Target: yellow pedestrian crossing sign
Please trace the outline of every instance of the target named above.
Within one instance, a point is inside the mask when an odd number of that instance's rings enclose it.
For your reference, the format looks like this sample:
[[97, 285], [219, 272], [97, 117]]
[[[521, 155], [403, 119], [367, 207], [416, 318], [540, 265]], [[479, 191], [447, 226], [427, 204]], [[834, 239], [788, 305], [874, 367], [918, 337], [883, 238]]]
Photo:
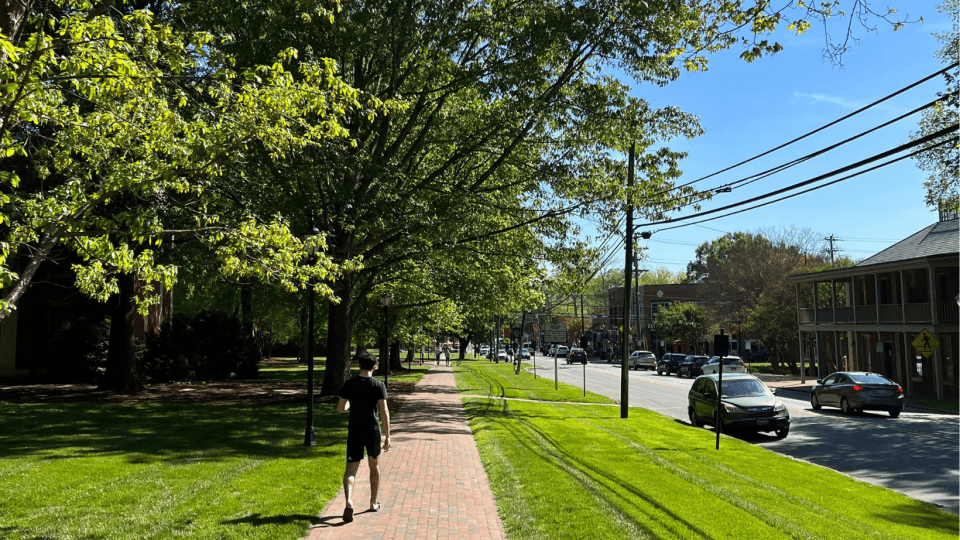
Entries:
[[933, 335], [928, 330], [923, 329], [911, 343], [917, 351], [925, 357], [928, 358], [936, 351], [940, 344]]

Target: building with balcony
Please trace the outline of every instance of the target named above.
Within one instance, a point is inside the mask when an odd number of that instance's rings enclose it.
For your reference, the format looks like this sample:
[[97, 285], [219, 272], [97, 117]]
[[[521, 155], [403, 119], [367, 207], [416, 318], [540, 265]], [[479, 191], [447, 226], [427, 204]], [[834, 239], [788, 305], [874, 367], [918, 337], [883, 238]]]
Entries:
[[907, 395], [954, 400], [958, 399], [958, 321], [960, 313], [960, 235], [956, 213], [942, 213], [938, 222], [849, 268], [791, 276], [796, 285], [801, 356], [813, 376], [821, 378], [836, 370], [859, 370], [880, 373], [900, 383]]

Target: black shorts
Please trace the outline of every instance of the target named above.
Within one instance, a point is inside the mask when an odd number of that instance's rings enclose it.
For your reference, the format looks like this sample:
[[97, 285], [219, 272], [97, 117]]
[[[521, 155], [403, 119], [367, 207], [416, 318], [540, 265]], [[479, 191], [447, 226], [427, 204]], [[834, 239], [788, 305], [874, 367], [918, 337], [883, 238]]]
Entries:
[[376, 430], [368, 430], [358, 433], [348, 433], [346, 449], [347, 463], [354, 463], [362, 461], [365, 449], [368, 456], [375, 459], [380, 455], [382, 447], [381, 442], [381, 433], [379, 429]]

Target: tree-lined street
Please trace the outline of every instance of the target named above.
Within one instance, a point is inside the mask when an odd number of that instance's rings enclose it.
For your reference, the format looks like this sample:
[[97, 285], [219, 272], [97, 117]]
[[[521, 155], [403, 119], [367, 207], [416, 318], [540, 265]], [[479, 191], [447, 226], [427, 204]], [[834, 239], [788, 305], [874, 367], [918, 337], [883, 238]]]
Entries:
[[[782, 390], [777, 393], [790, 410], [791, 428], [788, 438], [779, 441], [771, 434], [743, 435], [742, 439], [792, 457], [808, 461], [945, 508], [955, 513], [960, 512], [960, 471], [956, 468], [960, 457], [960, 423], [957, 416], [908, 407], [899, 418], [893, 419], [885, 413], [869, 412], [861, 415], [845, 416], [839, 410], [825, 409], [814, 412], [802, 391]], [[693, 380], [668, 376], [659, 376], [653, 371], [630, 371], [630, 406], [647, 408], [687, 424], [687, 395]], [[620, 365], [615, 363], [591, 361], [586, 370], [586, 391], [620, 399]], [[560, 382], [582, 387], [584, 370], [581, 365], [568, 365], [561, 359], [557, 370]], [[555, 374], [552, 357], [537, 356], [537, 375], [552, 380]]]

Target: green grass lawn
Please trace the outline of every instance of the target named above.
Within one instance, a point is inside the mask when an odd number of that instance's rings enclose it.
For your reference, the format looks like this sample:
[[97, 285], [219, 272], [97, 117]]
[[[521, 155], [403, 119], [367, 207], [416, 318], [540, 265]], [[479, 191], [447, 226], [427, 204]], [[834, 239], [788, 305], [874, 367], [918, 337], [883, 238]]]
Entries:
[[[0, 539], [79, 539], [130, 540], [170, 538], [219, 539], [300, 539], [342, 485], [347, 415], [338, 415], [333, 404], [320, 402], [314, 407], [315, 447], [303, 447], [306, 404], [257, 406], [172, 405], [153, 403], [113, 404], [68, 403], [0, 404]], [[263, 382], [305, 382], [306, 366], [265, 367], [261, 370]], [[396, 373], [390, 381], [419, 380], [426, 366], [411, 373]], [[319, 384], [323, 375], [322, 367], [314, 372]]]
[[454, 365], [458, 388], [461, 394], [564, 402], [615, 403], [612, 399], [588, 392], [584, 395], [583, 389], [561, 383], [556, 391], [552, 370], [538, 370], [535, 377], [530, 371], [533, 367], [532, 363], [524, 362], [520, 375], [516, 375], [512, 363], [496, 363], [483, 359], [470, 361], [465, 361], [459, 366]]
[[[957, 539], [958, 518], [935, 507], [831, 471], [770, 452], [759, 446], [724, 436], [719, 451], [714, 449], [715, 434], [642, 409], [630, 409], [629, 419], [619, 419], [619, 408], [595, 405], [534, 403], [521, 401], [466, 398], [465, 407], [509, 538], [526, 540], [580, 538], [613, 539], [671, 538], [796, 539]], [[465, 364], [457, 368], [457, 379], [462, 391], [474, 394], [485, 383], [489, 395], [514, 394], [555, 399], [539, 383], [490, 366]]]

